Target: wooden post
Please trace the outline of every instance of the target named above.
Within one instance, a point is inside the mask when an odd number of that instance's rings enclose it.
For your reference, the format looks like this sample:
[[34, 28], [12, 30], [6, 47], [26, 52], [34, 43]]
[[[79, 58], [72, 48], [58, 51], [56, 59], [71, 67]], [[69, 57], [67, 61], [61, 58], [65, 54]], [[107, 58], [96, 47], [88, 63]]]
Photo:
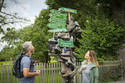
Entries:
[[5, 68], [4, 79], [4, 83], [6, 83], [6, 65], [4, 66]]
[[3, 63], [1, 63], [1, 83], [3, 83]]
[[[62, 65], [62, 70], [63, 72], [66, 68], [66, 65], [64, 63], [60, 64]], [[62, 83], [66, 83], [65, 77], [64, 79], [62, 76]]]
[[7, 70], [8, 74], [8, 83], [9, 83], [9, 63], [8, 66], [8, 72]]
[[[70, 55], [74, 57], [76, 57], [72, 55], [73, 52], [71, 48], [70, 53]], [[72, 83], [75, 83], [76, 79], [75, 80], [76, 76], [77, 75], [75, 75], [72, 80], [75, 81]], [[76, 63], [73, 64], [76, 68]], [[76, 69], [75, 67], [75, 72], [76, 70]]]
[[68, 12], [68, 16], [69, 24], [71, 21], [70, 16], [70, 12]]
[[[63, 63], [61, 64], [62, 66], [61, 70], [64, 71], [66, 69], [66, 65]], [[70, 26], [71, 21], [70, 12], [68, 12], [68, 16], [69, 24]], [[62, 83], [66, 83], [66, 78], [65, 80], [62, 76]], [[66, 47], [62, 48], [62, 53], [64, 53], [64, 48]], [[70, 50], [70, 54], [72, 57], [72, 50]], [[74, 83], [75, 83], [75, 80], [76, 79], [71, 79], [74, 80]], [[58, 10], [61, 11], [60, 7]], [[73, 78], [75, 78], [74, 76]], [[74, 64], [75, 64], [75, 63], [74, 62]], [[76, 70], [76, 69], [75, 68], [75, 70]]]
[[[61, 70], [62, 71], [64, 71], [66, 69], [66, 65], [64, 63], [60, 64], [62, 65]], [[66, 83], [66, 81], [62, 76], [62, 83]], [[64, 48], [62, 48], [62, 53], [64, 53]]]
[[[77, 82], [76, 81], [76, 75], [72, 78], [74, 78], [74, 82], [73, 83]], [[76, 67], [76, 63], [74, 63], [75, 67]], [[76, 72], [76, 68], [75, 69]]]

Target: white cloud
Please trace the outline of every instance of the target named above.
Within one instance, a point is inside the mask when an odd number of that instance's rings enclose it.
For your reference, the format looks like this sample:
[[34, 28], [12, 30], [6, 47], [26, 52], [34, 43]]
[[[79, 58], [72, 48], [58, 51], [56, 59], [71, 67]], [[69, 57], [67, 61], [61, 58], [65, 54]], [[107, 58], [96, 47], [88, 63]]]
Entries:
[[9, 13], [18, 13], [19, 16], [25, 17], [25, 18], [38, 16], [40, 12], [42, 9], [46, 9], [47, 7], [48, 6], [44, 4], [46, 0], [21, 0], [16, 3], [12, 1], [7, 0], [9, 1], [5, 2], [9, 5], [8, 6], [4, 11], [8, 12]]
[[[0, 52], [7, 43], [5, 42], [0, 42]], [[1, 41], [1, 37], [5, 36], [2, 34], [0, 34], [0, 39]]]
[[7, 43], [5, 42], [1, 43], [3, 42], [0, 42], [0, 52]]
[[33, 6], [37, 9], [42, 9], [46, 8], [45, 1], [47, 0], [32, 0], [32, 2]]
[[[45, 1], [47, 0], [17, 0], [17, 4], [11, 0], [5, 0], [7, 4], [7, 8], [2, 10], [8, 13], [18, 13], [19, 16], [22, 17], [26, 18], [32, 21], [29, 23], [27, 23], [23, 24], [22, 23], [11, 25], [12, 26], [16, 28], [16, 29], [24, 27], [33, 23], [34, 23], [35, 17], [36, 15], [37, 17], [42, 9], [46, 9], [47, 7], [47, 5], [45, 5]], [[0, 42], [1, 45], [2, 43], [2, 46], [0, 46], [0, 52], [1, 50], [6, 43], [5, 42], [3, 43]], [[0, 39], [3, 35], [0, 34]], [[5, 26], [4, 29], [8, 27], [6, 26]], [[20, 24], [22, 24], [22, 25], [21, 27]]]

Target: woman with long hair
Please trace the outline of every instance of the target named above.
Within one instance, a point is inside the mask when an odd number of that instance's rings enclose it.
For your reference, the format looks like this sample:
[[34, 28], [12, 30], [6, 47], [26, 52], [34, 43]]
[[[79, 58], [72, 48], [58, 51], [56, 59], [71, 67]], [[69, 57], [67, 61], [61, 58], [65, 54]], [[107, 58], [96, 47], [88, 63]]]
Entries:
[[99, 68], [98, 70], [99, 66], [99, 65], [96, 58], [96, 54], [93, 50], [90, 50], [85, 54], [85, 58], [88, 59], [83, 61], [81, 66], [78, 70], [79, 74], [81, 74], [81, 83], [98, 83], [99, 73]]

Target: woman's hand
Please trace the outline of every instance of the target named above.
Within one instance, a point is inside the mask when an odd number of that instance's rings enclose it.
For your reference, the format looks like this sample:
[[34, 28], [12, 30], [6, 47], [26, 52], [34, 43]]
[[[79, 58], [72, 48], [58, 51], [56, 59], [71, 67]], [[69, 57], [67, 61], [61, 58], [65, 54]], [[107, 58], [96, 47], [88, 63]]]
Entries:
[[86, 65], [83, 65], [80, 70], [81, 71], [86, 68]]

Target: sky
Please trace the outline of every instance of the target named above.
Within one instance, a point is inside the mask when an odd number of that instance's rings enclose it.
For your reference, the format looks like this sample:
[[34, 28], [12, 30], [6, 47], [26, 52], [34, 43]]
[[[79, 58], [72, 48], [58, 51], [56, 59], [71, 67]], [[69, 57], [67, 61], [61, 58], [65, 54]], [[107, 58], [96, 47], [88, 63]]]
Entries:
[[[22, 26], [21, 26], [18, 24], [11, 25], [17, 29], [27, 26], [34, 23], [35, 17], [36, 15], [37, 17], [42, 9], [47, 9], [47, 7], [48, 7], [45, 3], [46, 0], [15, 0], [13, 1], [18, 1], [16, 3], [14, 2], [12, 1], [14, 0], [5, 0], [7, 4], [7, 8], [6, 9], [2, 9], [2, 11], [9, 13], [18, 13], [19, 16], [24, 17], [30, 20], [32, 20], [28, 23], [22, 24]], [[2, 43], [0, 41], [0, 52], [6, 44], [6, 42]], [[1, 38], [1, 37], [4, 35], [0, 34], [0, 40]], [[5, 26], [4, 28], [6, 28]]]

